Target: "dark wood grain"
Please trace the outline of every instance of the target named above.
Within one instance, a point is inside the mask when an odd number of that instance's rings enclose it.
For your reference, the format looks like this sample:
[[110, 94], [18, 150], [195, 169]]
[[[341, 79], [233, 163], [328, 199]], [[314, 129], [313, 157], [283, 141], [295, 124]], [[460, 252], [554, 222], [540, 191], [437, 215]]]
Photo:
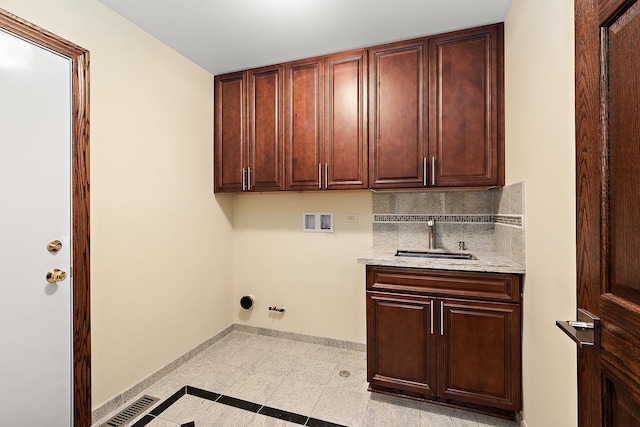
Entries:
[[442, 303], [444, 326], [439, 348], [438, 392], [441, 397], [511, 410], [521, 409], [521, 386], [520, 305], [514, 304], [480, 302], [445, 299]]
[[498, 24], [433, 37], [429, 38], [430, 73], [429, 96], [429, 158], [435, 160], [435, 169], [433, 186], [455, 186], [498, 185], [504, 182], [499, 155], [502, 151], [503, 137], [502, 121], [499, 116], [503, 95], [500, 91], [503, 85], [500, 55], [503, 48], [498, 44], [502, 41], [503, 25]]
[[578, 350], [578, 418], [580, 426], [620, 426], [637, 425], [640, 407], [640, 261], [637, 256], [640, 245], [640, 236], [637, 218], [640, 213], [636, 202], [640, 193], [638, 182], [640, 152], [640, 120], [638, 114], [640, 99], [637, 89], [640, 84], [640, 68], [637, 64], [640, 36], [640, 5], [637, 1], [599, 0], [576, 0], [575, 8], [576, 30], [576, 161], [577, 227], [577, 305], [601, 317], [600, 347], [593, 350]]
[[[600, 160], [599, 107], [599, 35], [596, 4], [596, 0], [575, 0], [575, 81], [576, 171], [576, 219], [577, 305], [598, 316], [600, 312], [599, 301], [601, 277], [601, 253], [600, 239], [602, 176]], [[595, 427], [602, 425], [602, 405], [597, 403], [602, 399], [600, 352], [588, 349], [578, 349], [578, 422], [581, 427]]]
[[251, 168], [250, 179], [250, 191], [273, 191], [284, 190], [284, 66], [277, 65], [248, 71], [248, 91], [247, 100], [249, 104], [248, 113], [248, 157], [247, 168]]
[[435, 395], [436, 383], [436, 353], [435, 336], [431, 331], [432, 314], [430, 298], [373, 292], [367, 292], [367, 313], [368, 333], [371, 334], [368, 343], [368, 378], [371, 387], [380, 387], [384, 389], [396, 389], [424, 397]]
[[324, 154], [324, 163], [327, 170], [324, 177], [324, 188], [333, 189], [366, 189], [368, 185], [368, 165], [367, 132], [366, 120], [367, 116], [367, 53], [365, 49], [327, 56], [326, 61], [326, 81], [325, 85], [326, 99], [325, 103], [326, 107]]
[[247, 188], [246, 183], [246, 176], [243, 171], [246, 163], [246, 129], [247, 125], [246, 114], [246, 98], [247, 72], [239, 72], [216, 76], [214, 84], [214, 121], [215, 125], [214, 140], [214, 192], [240, 192]]
[[369, 150], [370, 154], [369, 175], [370, 188], [424, 187], [424, 172], [423, 163], [427, 156], [425, 102], [427, 98], [425, 80], [426, 61], [428, 60], [426, 39], [410, 41], [369, 48], [369, 109]]
[[73, 412], [74, 426], [85, 427], [91, 425], [91, 347], [90, 306], [90, 228], [89, 175], [89, 51], [28, 22], [0, 8], [0, 28], [31, 41], [70, 59], [72, 70], [72, 170], [71, 174], [72, 184], [72, 223], [73, 313], [72, 327], [73, 341]]
[[324, 58], [313, 58], [286, 64], [286, 125], [285, 149], [286, 165], [286, 190], [320, 190], [322, 177], [324, 129], [323, 121], [324, 115]]
[[367, 361], [370, 390], [441, 402], [484, 412], [506, 411], [511, 417], [522, 408], [521, 306], [520, 302], [521, 276], [514, 274], [464, 272], [376, 266], [367, 266]]

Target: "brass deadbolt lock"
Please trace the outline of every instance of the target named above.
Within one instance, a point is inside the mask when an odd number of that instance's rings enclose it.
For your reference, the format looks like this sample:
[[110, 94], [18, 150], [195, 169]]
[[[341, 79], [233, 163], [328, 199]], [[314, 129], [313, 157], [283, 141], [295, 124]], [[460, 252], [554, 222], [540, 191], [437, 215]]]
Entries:
[[67, 278], [67, 273], [61, 270], [57, 269], [51, 269], [47, 274], [46, 278], [48, 283], [55, 283], [63, 281]]
[[51, 240], [47, 245], [47, 250], [51, 252], [55, 253], [61, 250], [62, 248], [62, 242], [59, 240]]

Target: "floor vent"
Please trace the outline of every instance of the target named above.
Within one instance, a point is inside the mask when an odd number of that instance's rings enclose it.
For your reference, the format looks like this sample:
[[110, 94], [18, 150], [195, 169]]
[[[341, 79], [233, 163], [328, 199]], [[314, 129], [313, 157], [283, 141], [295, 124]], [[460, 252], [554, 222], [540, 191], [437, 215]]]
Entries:
[[119, 427], [124, 426], [128, 422], [144, 412], [160, 399], [148, 395], [144, 395], [136, 401], [110, 419], [101, 425], [100, 427]]

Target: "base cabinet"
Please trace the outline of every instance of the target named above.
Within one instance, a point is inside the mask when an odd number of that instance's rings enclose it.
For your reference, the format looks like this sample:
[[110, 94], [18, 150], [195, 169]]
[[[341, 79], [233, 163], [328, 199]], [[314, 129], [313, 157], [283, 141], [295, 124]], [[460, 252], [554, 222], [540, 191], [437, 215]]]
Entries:
[[468, 407], [482, 411], [512, 415], [521, 408], [521, 333], [520, 276], [515, 274], [452, 272], [403, 268], [368, 266], [367, 271], [367, 374], [371, 390]]

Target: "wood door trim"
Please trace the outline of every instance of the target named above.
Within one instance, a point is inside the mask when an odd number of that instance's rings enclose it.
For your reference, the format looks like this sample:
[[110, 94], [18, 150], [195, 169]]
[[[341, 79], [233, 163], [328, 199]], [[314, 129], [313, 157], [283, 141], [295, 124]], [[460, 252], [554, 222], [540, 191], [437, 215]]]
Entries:
[[55, 52], [70, 59], [72, 68], [72, 222], [73, 316], [72, 322], [73, 346], [73, 415], [74, 425], [79, 427], [91, 425], [91, 368], [90, 333], [90, 249], [89, 162], [89, 51], [20, 18], [0, 8], [0, 28]]

